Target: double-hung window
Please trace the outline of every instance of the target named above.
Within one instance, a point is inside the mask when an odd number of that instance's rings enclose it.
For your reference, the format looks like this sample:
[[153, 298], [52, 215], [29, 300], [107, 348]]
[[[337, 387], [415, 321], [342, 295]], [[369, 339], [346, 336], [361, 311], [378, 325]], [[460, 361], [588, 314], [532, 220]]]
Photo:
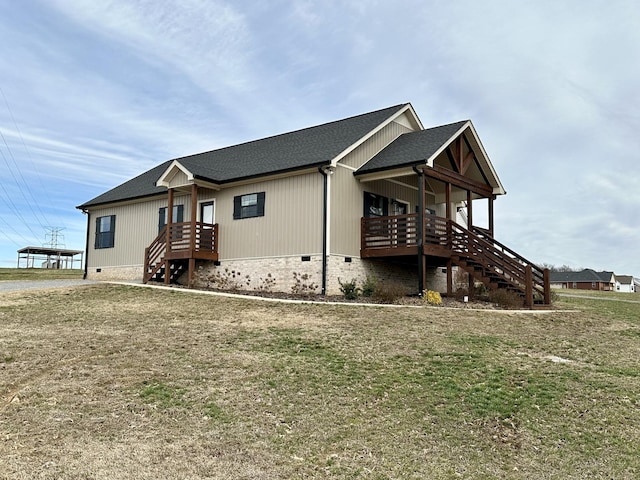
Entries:
[[108, 216], [96, 217], [95, 249], [112, 248], [114, 247], [115, 231], [115, 223], [116, 215], [112, 215]]
[[265, 192], [258, 192], [260, 193], [255, 193], [237, 196], [234, 197], [234, 208], [233, 219], [240, 219], [264, 216], [265, 196]]

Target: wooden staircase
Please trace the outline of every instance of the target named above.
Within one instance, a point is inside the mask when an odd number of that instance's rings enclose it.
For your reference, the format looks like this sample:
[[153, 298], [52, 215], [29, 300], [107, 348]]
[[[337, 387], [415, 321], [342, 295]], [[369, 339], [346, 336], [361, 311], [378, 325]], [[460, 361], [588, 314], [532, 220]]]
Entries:
[[490, 289], [504, 289], [515, 293], [522, 298], [524, 305], [531, 308], [537, 305], [551, 305], [549, 273], [548, 269], [542, 269], [493, 238], [489, 231], [476, 227], [469, 230], [451, 220], [431, 214], [425, 214], [423, 218], [421, 242], [418, 233], [420, 222], [418, 215], [414, 214], [368, 218], [361, 218], [361, 258], [373, 258], [420, 255], [435, 260], [435, 264], [446, 261], [461, 268]]
[[145, 258], [143, 282], [155, 281], [167, 284], [176, 283], [179, 277], [190, 268], [189, 265], [197, 259], [213, 261], [218, 260], [217, 244], [218, 234], [218, 224], [206, 224], [199, 222], [183, 222], [168, 225], [163, 228], [158, 235], [145, 250]]
[[[166, 253], [167, 238], [166, 225], [151, 244], [145, 251], [144, 283], [151, 281], [167, 283], [176, 283], [178, 278], [184, 273], [188, 266], [188, 260], [184, 259], [176, 259], [172, 260], [168, 259]], [[167, 280], [167, 271], [169, 276]]]
[[451, 242], [451, 262], [466, 271], [474, 278], [493, 290], [502, 289], [513, 292], [521, 297], [525, 306], [531, 308], [535, 306], [549, 305], [551, 302], [549, 274], [548, 269], [542, 269], [493, 238], [488, 231], [476, 227], [470, 231], [452, 221], [448, 221], [447, 228], [452, 232], [448, 236]]

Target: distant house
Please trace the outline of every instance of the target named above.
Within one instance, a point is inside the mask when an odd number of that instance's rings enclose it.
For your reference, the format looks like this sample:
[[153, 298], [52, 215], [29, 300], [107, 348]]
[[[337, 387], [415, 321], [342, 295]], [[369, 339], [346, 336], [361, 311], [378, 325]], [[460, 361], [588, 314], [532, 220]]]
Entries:
[[616, 278], [613, 272], [597, 272], [591, 269], [585, 269], [579, 272], [551, 272], [550, 276], [551, 288], [568, 289], [591, 290], [608, 291], [614, 291], [616, 287]]
[[[520, 294], [527, 305], [550, 302], [548, 274], [494, 239], [494, 199], [506, 193], [470, 120], [425, 129], [412, 106], [408, 103], [304, 129], [167, 161], [77, 207], [88, 215], [86, 277], [96, 279], [124, 279], [183, 283], [192, 286], [206, 285], [218, 288], [330, 294], [340, 293], [340, 281], [363, 280], [368, 276], [406, 286], [407, 293], [418, 293], [427, 288], [452, 293], [454, 273], [460, 268], [491, 289], [504, 288]], [[479, 199], [487, 210], [488, 228], [474, 226], [474, 201]], [[460, 221], [459, 209], [465, 209], [464, 221]]]
[[636, 288], [636, 281], [633, 276], [623, 275], [615, 275], [616, 285], [616, 291], [621, 292], [629, 293], [633, 293], [637, 291]]

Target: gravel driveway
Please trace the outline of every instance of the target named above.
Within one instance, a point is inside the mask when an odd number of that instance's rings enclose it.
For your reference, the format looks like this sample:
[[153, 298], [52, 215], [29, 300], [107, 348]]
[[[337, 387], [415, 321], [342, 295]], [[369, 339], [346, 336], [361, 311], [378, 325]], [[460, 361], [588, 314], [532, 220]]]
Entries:
[[12, 292], [26, 290], [40, 289], [61, 288], [82, 285], [87, 285], [97, 283], [89, 280], [68, 280], [62, 279], [60, 280], [32, 280], [0, 281], [0, 293], [7, 292]]

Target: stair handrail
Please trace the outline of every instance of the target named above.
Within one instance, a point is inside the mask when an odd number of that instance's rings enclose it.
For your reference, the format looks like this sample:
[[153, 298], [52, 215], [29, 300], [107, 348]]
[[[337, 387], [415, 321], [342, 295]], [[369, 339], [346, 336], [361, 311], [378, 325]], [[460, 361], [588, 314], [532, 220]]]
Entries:
[[[161, 268], [161, 262], [156, 263], [161, 257], [166, 250], [166, 232], [167, 226], [164, 226], [160, 231], [157, 236], [145, 250], [144, 276], [143, 278], [145, 284]], [[149, 271], [154, 263], [156, 268], [151, 272]]]
[[[533, 301], [533, 290], [542, 295], [546, 304], [550, 303], [549, 279], [548, 271], [542, 269], [514, 251], [491, 237], [482, 229], [478, 232], [471, 231], [448, 219], [454, 229], [466, 236], [466, 243], [468, 252], [458, 251], [459, 253], [473, 257], [474, 254], [483, 258], [483, 265], [490, 265], [487, 252], [476, 248], [471, 251], [475, 241], [489, 251], [496, 264], [491, 267], [492, 272], [517, 287], [522, 289], [525, 296], [525, 303], [532, 307]], [[513, 278], [507, 278], [504, 274], [505, 270]], [[520, 282], [520, 286], [514, 284], [514, 280]], [[497, 270], [502, 270], [502, 274]]]
[[480, 236], [488, 241], [487, 237], [491, 239], [490, 242], [503, 251], [509, 253], [513, 257], [519, 260], [524, 266], [530, 265], [534, 273], [534, 277], [538, 278], [543, 279], [545, 274], [545, 269], [540, 267], [511, 249], [494, 238], [489, 236], [487, 231], [479, 227], [474, 226], [473, 230], [475, 234]]
[[456, 230], [465, 237], [461, 243], [467, 247], [467, 252], [460, 248], [454, 251], [460, 254], [468, 256], [472, 259], [475, 257], [483, 260], [482, 264], [491, 269], [493, 273], [499, 276], [504, 280], [523, 290], [523, 292], [526, 285], [526, 266], [512, 258], [504, 255], [489, 242], [485, 239], [468, 230], [455, 222], [451, 221], [452, 229]]

